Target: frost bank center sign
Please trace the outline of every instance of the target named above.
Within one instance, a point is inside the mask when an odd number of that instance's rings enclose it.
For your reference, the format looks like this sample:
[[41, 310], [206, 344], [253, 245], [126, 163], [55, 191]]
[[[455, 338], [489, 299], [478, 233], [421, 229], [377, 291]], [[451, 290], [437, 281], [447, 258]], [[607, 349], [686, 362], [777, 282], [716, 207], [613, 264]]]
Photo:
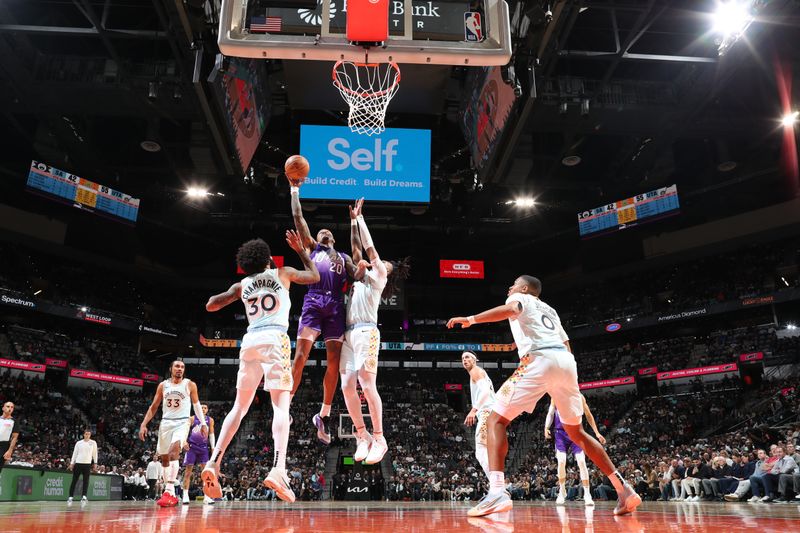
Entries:
[[403, 129], [387, 129], [379, 135], [369, 136], [352, 133], [348, 127], [301, 125], [301, 154], [307, 158], [311, 168], [301, 193], [302, 198], [338, 200], [352, 200], [363, 197], [367, 200], [418, 203], [428, 203], [430, 199], [430, 178], [431, 130]]

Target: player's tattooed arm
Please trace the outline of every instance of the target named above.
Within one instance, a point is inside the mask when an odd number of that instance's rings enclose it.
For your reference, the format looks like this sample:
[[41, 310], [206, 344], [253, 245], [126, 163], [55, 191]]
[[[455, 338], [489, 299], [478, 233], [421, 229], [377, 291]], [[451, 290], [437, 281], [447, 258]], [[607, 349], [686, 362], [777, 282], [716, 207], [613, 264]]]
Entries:
[[295, 226], [297, 232], [300, 236], [303, 244], [305, 248], [311, 250], [316, 246], [316, 241], [311, 236], [307, 223], [304, 218], [299, 198], [299, 188], [293, 187], [291, 191], [291, 208]]
[[522, 306], [519, 302], [513, 301], [512, 302], [496, 307], [468, 317], [454, 317], [448, 320], [446, 327], [452, 328], [459, 324], [464, 330], [474, 324], [483, 323], [497, 322], [516, 317], [522, 312]]
[[206, 305], [207, 312], [215, 312], [236, 301], [240, 298], [241, 292], [241, 284], [237, 282], [230, 287], [227, 291], [210, 297]]
[[308, 249], [304, 247], [300, 233], [293, 230], [287, 230], [286, 235], [286, 242], [298, 255], [305, 268], [304, 270], [300, 271], [291, 267], [283, 267], [280, 271], [287, 281], [303, 285], [307, 285], [316, 283], [320, 280], [320, 275], [315, 263], [311, 259], [308, 252]]

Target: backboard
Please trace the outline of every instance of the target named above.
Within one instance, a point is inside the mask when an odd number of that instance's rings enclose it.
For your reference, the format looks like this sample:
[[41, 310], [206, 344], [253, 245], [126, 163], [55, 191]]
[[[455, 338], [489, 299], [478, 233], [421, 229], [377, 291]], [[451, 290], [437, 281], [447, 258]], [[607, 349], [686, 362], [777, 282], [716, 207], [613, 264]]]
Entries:
[[476, 2], [452, 0], [389, 0], [389, 38], [380, 45], [369, 48], [350, 44], [346, 38], [347, 0], [314, 0], [222, 0], [219, 33], [219, 46], [224, 55], [251, 58], [396, 63], [479, 66], [504, 65], [509, 62], [512, 52], [508, 6], [505, 0], [480, 0]]

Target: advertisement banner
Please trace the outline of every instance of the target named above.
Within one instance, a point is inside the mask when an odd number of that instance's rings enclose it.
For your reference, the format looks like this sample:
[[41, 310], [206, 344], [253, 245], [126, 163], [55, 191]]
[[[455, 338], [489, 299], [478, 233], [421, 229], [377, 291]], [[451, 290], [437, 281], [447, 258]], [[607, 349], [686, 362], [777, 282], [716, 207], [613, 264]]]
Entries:
[[364, 474], [359, 471], [354, 471], [348, 482], [346, 489], [346, 500], [369, 500], [369, 484]]
[[625, 376], [627, 377], [622, 377], [596, 381], [581, 383], [579, 385], [580, 390], [612, 387], [624, 385], [633, 385], [635, 382], [634, 376]]
[[141, 387], [143, 384], [143, 380], [139, 378], [134, 378], [103, 373], [94, 371], [78, 369], [71, 369], [69, 376], [71, 377], [98, 381], [102, 381], [121, 384]]
[[736, 363], [727, 363], [729, 364], [715, 365], [686, 369], [671, 371], [659, 372], [657, 378], [659, 381], [704, 375], [722, 373], [735, 372], [739, 369]]
[[[10, 466], [5, 466], [0, 479], [0, 501], [66, 501], [72, 477], [72, 472], [56, 471]], [[110, 475], [90, 474], [89, 490], [87, 496], [90, 501], [109, 500], [121, 500], [123, 480], [122, 476]], [[81, 486], [77, 484], [74, 496], [77, 500], [80, 496]]]
[[142, 372], [141, 375], [142, 380], [150, 382], [154, 382], [157, 383], [161, 381], [159, 376], [156, 374], [144, 372]]
[[752, 353], [741, 354], [739, 357], [739, 362], [745, 362], [760, 361], [764, 359], [764, 355], [763, 352], [756, 352]]
[[653, 366], [654, 367], [650, 367], [642, 368], [638, 369], [638, 375], [642, 376], [649, 375], [657, 374], [659, 372], [658, 371], [657, 367]]
[[454, 384], [446, 383], [444, 386], [445, 391], [462, 391], [463, 389], [463, 385], [461, 384]]
[[21, 370], [31, 372], [44, 373], [46, 369], [45, 365], [40, 363], [33, 363], [27, 362], [8, 359], [0, 358], [0, 367]]
[[178, 333], [173, 331], [165, 330], [146, 324], [140, 324], [139, 329], [140, 332], [176, 338], [178, 337]]
[[301, 125], [301, 144], [300, 151], [309, 161], [310, 173], [302, 187], [302, 198], [334, 200], [353, 200], [362, 197], [369, 201], [429, 203], [430, 199], [430, 175], [431, 131], [424, 130], [388, 128], [378, 135], [368, 136], [351, 132], [348, 127], [332, 126]]
[[484, 262], [481, 260], [440, 260], [440, 278], [471, 279], [484, 279]]
[[508, 352], [515, 351], [517, 348], [515, 342], [508, 344], [482, 344], [480, 350], [487, 352]]
[[51, 358], [46, 358], [45, 363], [47, 367], [66, 368], [68, 364], [66, 360], [57, 359]]
[[[466, 343], [420, 343], [398, 342], [381, 342], [380, 349], [383, 351], [446, 351], [455, 352], [468, 350], [472, 351], [497, 352], [510, 352], [516, 350], [516, 346], [514, 343], [508, 344], [488, 344]], [[199, 339], [200, 344], [207, 348], [236, 348], [241, 346], [241, 340], [233, 339], [210, 339], [200, 334]], [[313, 344], [315, 349], [325, 349], [324, 341], [317, 341]], [[292, 341], [292, 348], [296, 346], [295, 341]]]
[[0, 296], [0, 304], [31, 309], [36, 309], [36, 303], [29, 298], [10, 293], [5, 293]]

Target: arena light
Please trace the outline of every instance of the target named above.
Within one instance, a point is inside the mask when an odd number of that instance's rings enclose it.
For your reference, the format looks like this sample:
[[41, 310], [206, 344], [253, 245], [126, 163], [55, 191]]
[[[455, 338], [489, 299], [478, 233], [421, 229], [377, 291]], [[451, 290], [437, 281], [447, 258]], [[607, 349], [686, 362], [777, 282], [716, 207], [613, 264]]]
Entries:
[[718, 50], [720, 55], [724, 54], [739, 38], [743, 36], [747, 29], [753, 21], [753, 0], [718, 0], [716, 9], [712, 17], [712, 31], [720, 37]]
[[535, 201], [533, 198], [527, 197], [523, 197], [521, 198], [517, 198], [514, 202], [517, 207], [524, 207], [528, 208], [536, 206], [535, 205]]
[[790, 285], [789, 283], [784, 276], [781, 276], [781, 279], [785, 285], [785, 286], [789, 287]]
[[787, 329], [789, 330], [793, 330], [797, 329], [797, 326], [794, 324], [791, 323], [787, 324]]
[[87, 313], [88, 309], [86, 306], [82, 306], [80, 309], [80, 311], [85, 313], [86, 311]]
[[186, 192], [190, 198], [201, 198], [205, 197], [209, 194], [207, 189], [199, 187], [189, 187]]
[[34, 292], [34, 296], [40, 295], [39, 294], [43, 291], [40, 289]]
[[800, 117], [800, 111], [793, 111], [795, 112], [785, 114], [781, 119], [781, 124], [785, 127], [789, 128], [794, 126], [794, 124], [798, 121], [798, 117]]

